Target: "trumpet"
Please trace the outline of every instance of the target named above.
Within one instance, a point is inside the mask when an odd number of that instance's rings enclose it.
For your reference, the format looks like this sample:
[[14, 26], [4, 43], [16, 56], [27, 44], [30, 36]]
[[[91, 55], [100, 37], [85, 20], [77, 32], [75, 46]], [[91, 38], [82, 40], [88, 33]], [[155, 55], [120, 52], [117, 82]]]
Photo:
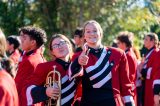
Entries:
[[[57, 89], [57, 86], [60, 90], [61, 92], [61, 76], [60, 72], [56, 70], [56, 66], [53, 66], [53, 71], [49, 72], [46, 78], [46, 82], [45, 87], [56, 87]], [[54, 98], [49, 98], [49, 100], [47, 100], [45, 106], [61, 106], [61, 94], [60, 94], [57, 100], [52, 99]]]

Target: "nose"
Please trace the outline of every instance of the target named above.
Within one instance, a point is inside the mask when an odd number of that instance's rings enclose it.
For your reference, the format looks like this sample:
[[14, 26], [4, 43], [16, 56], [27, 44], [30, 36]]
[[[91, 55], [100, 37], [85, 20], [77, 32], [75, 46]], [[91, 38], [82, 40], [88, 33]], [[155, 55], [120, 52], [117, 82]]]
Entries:
[[89, 34], [93, 35], [96, 33], [92, 32]]

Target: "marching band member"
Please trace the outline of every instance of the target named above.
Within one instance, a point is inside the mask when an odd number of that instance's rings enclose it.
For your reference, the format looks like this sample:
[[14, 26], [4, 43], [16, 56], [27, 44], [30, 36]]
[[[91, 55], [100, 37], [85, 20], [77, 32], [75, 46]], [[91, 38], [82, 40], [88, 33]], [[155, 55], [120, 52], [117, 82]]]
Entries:
[[12, 59], [13, 60], [15, 65], [19, 64], [18, 63], [19, 57], [20, 59], [21, 54], [19, 50], [20, 42], [17, 36], [13, 35], [12, 35], [8, 37], [7, 38], [7, 51], [8, 57]]
[[18, 66], [18, 70], [16, 75], [15, 80], [17, 88], [21, 106], [25, 106], [25, 104], [23, 104], [23, 100], [24, 102], [21, 92], [22, 94], [22, 89], [25, 85], [24, 83], [27, 79], [29, 76], [33, 74], [35, 69], [38, 64], [44, 62], [45, 60], [42, 54], [41, 46], [46, 42], [47, 38], [46, 39], [46, 34], [42, 29], [34, 27], [28, 26], [26, 27], [24, 27], [19, 30], [20, 37], [21, 41], [21, 46], [24, 52], [20, 58]]
[[84, 35], [86, 42], [84, 46], [83, 51], [75, 54], [72, 59], [72, 62], [69, 69], [69, 73], [70, 79], [81, 75], [82, 77], [82, 89], [83, 87], [82, 94], [81, 105], [84, 106], [121, 106], [125, 103], [125, 106], [133, 106], [134, 104], [131, 88], [132, 85], [129, 79], [129, 73], [127, 59], [125, 53], [119, 49], [113, 48], [104, 47], [101, 43], [102, 38], [103, 36], [103, 32], [101, 27], [98, 22], [97, 22], [93, 20], [89, 20], [91, 21], [87, 21], [84, 25]]
[[6, 64], [3, 64], [4, 61], [8, 61], [8, 60], [5, 55], [6, 55], [6, 47], [7, 49], [6, 39], [2, 31], [1, 30], [0, 28], [0, 106], [19, 106], [18, 95], [15, 83], [12, 77], [6, 72], [10, 71], [6, 69], [9, 69], [10, 65], [8, 63], [7, 67]]
[[[74, 79], [70, 81], [69, 80], [68, 73], [68, 69], [70, 62], [70, 56], [72, 56], [72, 47], [70, 42], [68, 38], [63, 35], [59, 34], [55, 34], [57, 35], [52, 36], [50, 43], [49, 48], [52, 54], [55, 58], [55, 60], [39, 64], [36, 69], [34, 74], [30, 77], [26, 83], [27, 83], [26, 92], [27, 101], [27, 105], [30, 105], [35, 104], [39, 102], [44, 102], [50, 98], [54, 98], [56, 100], [58, 97], [60, 93], [61, 95], [61, 106], [71, 106], [72, 101], [73, 102], [75, 90], [76, 88]], [[61, 92], [58, 86], [57, 88], [54, 87], [44, 87], [48, 73], [53, 71], [53, 66], [56, 66], [55, 70], [56, 69], [61, 75], [61, 80], [62, 84], [60, 85], [61, 87]]]
[[83, 28], [77, 28], [74, 33], [74, 39], [76, 47], [75, 53], [76, 52], [82, 51], [82, 47], [85, 41], [84, 40], [83, 32]]
[[157, 71], [154, 78], [153, 85], [154, 101], [154, 106], [160, 106], [160, 66], [159, 62], [160, 56], [160, 50], [157, 54], [156, 61], [155, 59], [156, 63], [157, 63], [155, 67], [156, 67]]
[[158, 43], [158, 36], [154, 33], [150, 33], [146, 34], [146, 35], [144, 39], [144, 46], [149, 50], [145, 57], [144, 56], [144, 61], [142, 61], [138, 67], [138, 70], [142, 71], [141, 72], [142, 77], [141, 78], [142, 80], [143, 94], [142, 96], [143, 100], [142, 102], [144, 106], [154, 106], [154, 101], [153, 97], [154, 99], [153, 92], [153, 83], [154, 77], [157, 71], [156, 67], [157, 61], [156, 61], [158, 49], [157, 47]]
[[134, 97], [135, 104], [137, 105], [137, 99], [136, 82], [137, 66], [137, 62], [136, 55], [135, 55], [133, 50], [132, 47], [133, 46], [132, 41], [134, 39], [129, 38], [134, 35], [132, 34], [134, 33], [128, 32], [120, 32], [118, 35], [117, 39], [117, 43], [118, 47], [119, 48], [125, 51], [127, 57], [129, 68], [129, 78], [132, 83], [132, 90], [134, 94], [133, 98]]

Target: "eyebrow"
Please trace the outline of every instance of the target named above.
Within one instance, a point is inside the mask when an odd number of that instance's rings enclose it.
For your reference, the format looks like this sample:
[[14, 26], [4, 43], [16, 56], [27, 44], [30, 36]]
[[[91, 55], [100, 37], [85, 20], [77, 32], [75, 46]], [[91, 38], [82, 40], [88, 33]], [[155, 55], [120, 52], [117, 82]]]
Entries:
[[66, 40], [60, 40], [60, 42], [58, 43], [53, 44], [53, 45], [58, 44]]
[[[93, 28], [93, 30], [97, 30], [99, 29]], [[91, 30], [89, 29], [84, 29], [87, 30]]]

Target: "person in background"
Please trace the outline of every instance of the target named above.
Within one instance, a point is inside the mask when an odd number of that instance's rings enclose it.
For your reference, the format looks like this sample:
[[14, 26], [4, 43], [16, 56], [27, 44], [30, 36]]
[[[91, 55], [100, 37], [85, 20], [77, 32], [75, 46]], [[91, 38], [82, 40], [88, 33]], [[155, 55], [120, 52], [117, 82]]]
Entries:
[[80, 76], [82, 76], [82, 89], [83, 87], [82, 93], [81, 106], [122, 106], [123, 104], [126, 106], [132, 106], [134, 105], [134, 101], [132, 95], [132, 89], [131, 91], [132, 84], [129, 79], [129, 69], [126, 54], [121, 50], [115, 48], [111, 48], [105, 47], [102, 45], [103, 31], [100, 25], [97, 21], [93, 20], [89, 20], [91, 21], [87, 21], [84, 25], [83, 30], [84, 37], [86, 41], [85, 45], [83, 47], [83, 51], [74, 54], [71, 65], [70, 64], [70, 69], [69, 73], [70, 79]]
[[118, 48], [123, 49], [121, 50], [125, 51], [127, 58], [129, 66], [129, 78], [132, 83], [132, 90], [134, 94], [134, 99], [136, 105], [137, 103], [137, 98], [136, 83], [137, 67], [137, 59], [134, 52], [132, 48], [133, 46], [132, 40], [134, 39], [130, 39], [130, 36], [133, 36], [133, 33], [129, 32], [121, 32], [118, 34], [117, 41]]
[[118, 46], [117, 44], [117, 40], [115, 38], [112, 43], [111, 47], [113, 47], [117, 48]]
[[18, 37], [19, 36], [11, 35], [13, 36], [8, 36], [7, 39], [7, 56], [11, 59], [12, 59], [15, 65], [17, 66], [18, 64], [19, 59], [21, 55], [20, 50], [19, 52], [20, 40]]
[[[27, 105], [32, 105], [41, 102], [45, 103], [45, 102], [51, 98], [55, 100], [55, 101], [57, 100], [59, 96], [61, 96], [61, 102], [60, 106], [71, 106], [72, 102], [73, 102], [75, 90], [76, 88], [75, 79], [74, 79], [70, 81], [68, 75], [68, 70], [70, 63], [70, 59], [73, 54], [72, 47], [72, 46], [69, 40], [65, 35], [60, 34], [56, 34], [54, 35], [53, 35], [49, 44], [49, 48], [51, 52], [51, 53], [54, 57], [54, 59], [48, 62], [43, 63], [39, 64], [35, 70], [35, 72], [26, 82], [26, 86], [23, 91], [26, 91], [22, 94], [26, 95], [27, 99]], [[46, 81], [47, 77], [51, 72], [54, 73], [54, 69], [61, 74], [60, 79], [62, 83], [56, 87], [44, 86], [47, 85]], [[54, 79], [52, 74], [51, 78], [49, 79]], [[61, 91], [60, 90], [60, 85], [61, 87]], [[60, 91], [61, 93], [61, 95], [60, 95]], [[48, 104], [48, 101], [47, 102]], [[54, 105], [54, 102], [53, 103]]]
[[20, 93], [22, 93], [22, 89], [25, 85], [24, 83], [27, 79], [28, 78], [34, 73], [36, 66], [40, 63], [45, 62], [45, 60], [43, 56], [41, 46], [47, 41], [47, 37], [45, 31], [39, 28], [30, 26], [28, 26], [20, 28], [19, 32], [21, 43], [21, 47], [23, 51], [23, 53], [21, 57], [18, 65], [18, 70], [15, 79], [16, 85], [18, 92], [20, 103], [21, 106], [27, 106], [24, 103], [24, 102], [26, 98]]
[[154, 77], [153, 86], [154, 100], [154, 106], [160, 106], [160, 63], [159, 65], [160, 61], [159, 63], [160, 59], [160, 51], [158, 51], [157, 55], [156, 60], [155, 60], [157, 64], [156, 63], [156, 67], [155, 65], [157, 71]]
[[75, 45], [77, 46], [75, 52], [77, 52], [82, 51], [82, 47], [85, 41], [84, 40], [83, 32], [83, 28], [77, 28], [74, 33], [74, 37]]
[[76, 51], [76, 47], [74, 39], [70, 38], [72, 39], [69, 39], [72, 45], [73, 51], [74, 53]]
[[157, 64], [156, 57], [157, 59], [157, 54], [159, 50], [157, 47], [158, 45], [158, 40], [159, 42], [157, 34], [153, 33], [147, 33], [145, 36], [144, 41], [144, 45], [146, 49], [147, 47], [148, 51], [148, 52], [144, 57], [141, 63], [139, 64], [138, 69], [141, 72], [142, 86], [143, 95], [142, 99], [143, 97], [142, 104], [144, 106], [154, 106], [154, 102], [153, 85], [154, 77], [157, 72]]
[[8, 66], [4, 63], [9, 61], [8, 60], [6, 57], [6, 50], [7, 46], [6, 39], [1, 29], [0, 30], [0, 106], [19, 106], [18, 95], [15, 83], [13, 79], [7, 72], [6, 67], [9, 67], [10, 65]]

